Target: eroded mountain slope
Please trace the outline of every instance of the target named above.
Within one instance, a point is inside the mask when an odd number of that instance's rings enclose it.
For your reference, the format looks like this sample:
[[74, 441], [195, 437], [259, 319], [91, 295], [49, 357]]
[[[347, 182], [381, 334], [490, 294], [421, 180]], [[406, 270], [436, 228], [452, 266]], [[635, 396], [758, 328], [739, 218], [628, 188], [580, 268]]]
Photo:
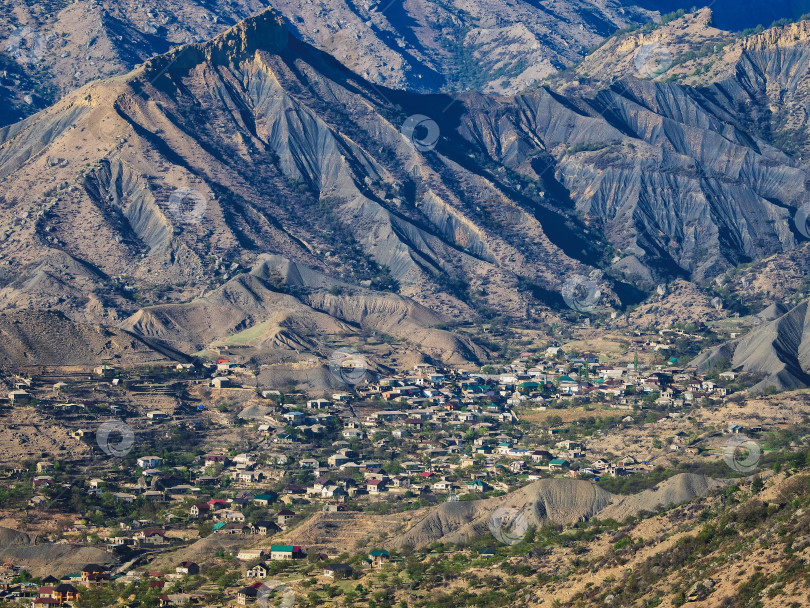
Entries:
[[[454, 149], [465, 144], [459, 137], [447, 154], [419, 151], [400, 129], [407, 115], [389, 97], [415, 110], [435, 104], [437, 99], [380, 92], [317, 51], [289, 37], [276, 13], [266, 12], [205, 45], [192, 45], [151, 61], [129, 78], [91, 86], [34, 118], [0, 130], [0, 170], [9, 207], [24, 206], [28, 211], [5, 216], [4, 264], [15, 264], [17, 280], [4, 291], [9, 308], [29, 302], [26, 287], [55, 249], [82, 263], [99, 284], [111, 285], [110, 298], [99, 298], [99, 315], [106, 302], [123, 315], [134, 311], [140, 301], [183, 302], [225, 281], [270, 251], [352, 284], [396, 291], [442, 315], [471, 319], [482, 306], [522, 317], [532, 299], [516, 288], [522, 278], [559, 290], [562, 269], [590, 271], [580, 261], [593, 246], [576, 236], [575, 217], [547, 202], [541, 216], [539, 203], [521, 196], [517, 188], [487, 167], [462, 165]], [[76, 315], [77, 297], [53, 304]], [[574, 245], [570, 257], [558, 244]], [[544, 224], [553, 226], [553, 239], [546, 235]], [[540, 260], [557, 260], [555, 270]], [[340, 306], [338, 299], [323, 308]]]
[[[31, 119], [0, 129], [0, 174], [3, 190], [0, 299], [7, 309], [30, 307], [38, 299], [80, 321], [119, 321], [142, 309], [139, 322], [147, 336], [153, 327], [169, 342], [197, 348], [264, 322], [270, 328], [288, 327], [265, 303], [282, 300], [289, 263], [315, 281], [289, 305], [309, 319], [304, 325], [323, 328], [314, 311], [355, 327], [418, 336], [447, 320], [463, 323], [498, 314], [519, 321], [549, 318], [549, 307], [562, 306], [561, 287], [578, 274], [599, 280], [603, 306], [638, 301], [640, 291], [614, 277], [623, 277], [646, 288], [678, 276], [704, 281], [737, 264], [794, 249], [805, 238], [791, 219], [807, 196], [807, 170], [801, 162], [721, 113], [703, 90], [675, 84], [631, 79], [589, 96], [564, 98], [548, 88], [510, 99], [475, 94], [422, 96], [373, 86], [326, 55], [290, 36], [277, 12], [266, 11], [207, 43], [188, 45], [153, 59], [125, 78], [90, 85]], [[202, 330], [209, 304], [234, 287], [251, 292], [261, 280], [263, 314], [241, 311], [225, 331]], [[155, 316], [187, 314], [196, 309], [200, 318], [170, 327]], [[473, 345], [439, 339], [454, 354], [476, 352]]]
[[[270, 4], [281, 12], [297, 36], [336, 56], [342, 63], [376, 84], [417, 91], [455, 90], [477, 87], [500, 91], [518, 91], [559, 68], [575, 63], [593, 46], [623, 26], [652, 20], [657, 14], [625, 1], [570, 0], [565, 2], [516, 0], [508, 3], [489, 0], [482, 2], [420, 0], [386, 3], [358, 3], [341, 0], [318, 0], [314, 2], [277, 1]], [[58, 0], [47, 4], [9, 0], [0, 15], [0, 57], [9, 75], [0, 82], [0, 98], [9, 101], [7, 114], [0, 112], [0, 126], [21, 119], [87, 82], [127, 72], [149, 58], [179, 44], [207, 40], [269, 5], [255, 0], [216, 0], [205, 3], [181, 0], [133, 2], [125, 1]]]
[[699, 496], [704, 496], [725, 485], [723, 482], [695, 474], [679, 474], [659, 484], [656, 488], [631, 496], [614, 495], [589, 481], [569, 479], [543, 479], [501, 497], [462, 502], [447, 502], [432, 508], [406, 532], [396, 539], [397, 546], [423, 547], [435, 542], [459, 543], [483, 536], [492, 531], [493, 521], [498, 522], [499, 514], [503, 514], [509, 522], [521, 522], [523, 532], [528, 526], [565, 525], [596, 518], [605, 519], [615, 518], [620, 520], [637, 515], [643, 511], [652, 512], [688, 502]]
[[702, 370], [709, 368], [715, 369], [728, 366], [732, 369], [762, 374], [763, 379], [750, 390], [761, 393], [770, 387], [780, 390], [810, 387], [810, 375], [806, 371], [810, 366], [810, 317], [807, 300], [785, 312], [778, 307], [763, 313], [763, 324], [739, 339], [724, 344], [702, 354], [690, 364]]

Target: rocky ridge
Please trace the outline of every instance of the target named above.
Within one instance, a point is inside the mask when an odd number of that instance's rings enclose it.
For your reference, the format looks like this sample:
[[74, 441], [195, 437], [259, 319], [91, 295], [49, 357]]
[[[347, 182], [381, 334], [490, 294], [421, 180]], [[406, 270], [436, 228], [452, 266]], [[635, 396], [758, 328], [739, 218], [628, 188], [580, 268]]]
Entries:
[[[516, 321], [552, 322], [565, 303], [560, 295], [565, 282], [579, 276], [593, 277], [603, 294], [598, 306], [618, 308], [639, 301], [660, 282], [680, 277], [704, 283], [738, 264], [792, 251], [806, 238], [791, 219], [808, 195], [806, 167], [773, 139], [749, 132], [732, 113], [738, 98], [709, 97], [705, 89], [633, 78], [588, 96], [563, 96], [546, 88], [512, 98], [481, 95], [429, 96], [404, 93], [372, 85], [325, 54], [289, 35], [279, 14], [268, 10], [204, 44], [192, 44], [149, 61], [126, 77], [89, 85], [33, 118], [0, 129], [0, 176], [4, 191], [0, 300], [8, 311], [40, 302], [80, 323], [119, 323], [128, 318], [126, 328], [194, 350], [264, 323], [266, 343], [312, 347], [304, 328], [342, 333], [346, 327], [404, 333], [446, 353], [446, 360], [475, 359], [483, 351], [436, 326], [501, 315]], [[213, 305], [239, 320], [220, 333], [204, 327]], [[762, 57], [764, 77], [778, 81], [779, 62]], [[298, 292], [284, 282], [285, 263], [297, 269]], [[165, 321], [185, 314], [183, 337]], [[285, 301], [283, 316], [268, 303]], [[789, 52], [804, 52], [798, 40]], [[765, 51], [778, 59], [782, 48]]]

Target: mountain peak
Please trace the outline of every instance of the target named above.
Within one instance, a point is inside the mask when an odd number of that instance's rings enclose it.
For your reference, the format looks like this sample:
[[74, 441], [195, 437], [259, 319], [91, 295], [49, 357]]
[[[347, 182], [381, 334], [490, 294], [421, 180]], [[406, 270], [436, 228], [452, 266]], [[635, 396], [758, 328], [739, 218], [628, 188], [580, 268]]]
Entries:
[[144, 75], [148, 78], [154, 78], [167, 71], [185, 71], [205, 61], [220, 64], [238, 63], [252, 56], [259, 50], [277, 52], [287, 47], [289, 33], [282, 15], [272, 8], [268, 9], [240, 22], [208, 42], [188, 44], [151, 59], [144, 64]]

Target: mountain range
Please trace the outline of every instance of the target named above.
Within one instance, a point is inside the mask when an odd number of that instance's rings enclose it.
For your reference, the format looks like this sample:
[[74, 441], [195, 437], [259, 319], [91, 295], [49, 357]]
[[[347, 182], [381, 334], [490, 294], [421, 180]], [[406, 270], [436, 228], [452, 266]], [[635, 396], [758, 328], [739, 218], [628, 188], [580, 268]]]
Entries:
[[[354, 2], [346, 0], [317, 0], [309, 3], [279, 0], [272, 5], [284, 15], [288, 27], [299, 38], [334, 55], [345, 66], [378, 85], [420, 92], [479, 90], [513, 94], [563, 68], [575, 65], [594, 47], [622, 28], [633, 28], [660, 18], [660, 14], [694, 6], [682, 0], [609, 0], [514, 0], [506, 3], [489, 0], [475, 3], [438, 0], [407, 0], [403, 2]], [[172, 46], [208, 40], [267, 6], [255, 0], [215, 0], [203, 3], [183, 0], [133, 2], [101, 0], [56, 0], [46, 3], [11, 0], [0, 9], [0, 98], [5, 109], [0, 115], [0, 126], [22, 119], [88, 82], [128, 72], [146, 59], [167, 52]], [[720, 28], [738, 30], [786, 17], [796, 18], [810, 10], [809, 0], [774, 3], [745, 3], [716, 0], [711, 4]]]
[[[114, 325], [172, 349], [194, 352], [237, 336], [257, 348], [313, 349], [317, 336], [376, 333], [407, 341], [431, 358], [452, 362], [481, 360], [487, 352], [457, 327], [495, 317], [541, 325], [558, 320], [566, 285], [587, 280], [599, 286], [602, 310], [637, 303], [659, 283], [680, 277], [704, 284], [739, 264], [791, 253], [807, 236], [793, 220], [807, 198], [807, 171], [799, 144], [807, 125], [801, 112], [808, 69], [807, 22], [784, 25], [688, 59], [727, 67], [689, 84], [648, 74], [628, 73], [605, 82], [572, 72], [565, 78], [513, 97], [482, 93], [420, 94], [376, 85], [291, 33], [282, 15], [270, 8], [206, 42], [188, 44], [151, 59], [127, 75], [85, 85], [34, 116], [0, 129], [0, 306], [6, 310], [59, 310], [75, 323]], [[685, 31], [721, 37], [704, 10], [645, 32], [629, 32], [605, 44], [616, 45], [593, 73], [605, 74], [627, 60], [633, 64], [650, 37], [665, 42]]]

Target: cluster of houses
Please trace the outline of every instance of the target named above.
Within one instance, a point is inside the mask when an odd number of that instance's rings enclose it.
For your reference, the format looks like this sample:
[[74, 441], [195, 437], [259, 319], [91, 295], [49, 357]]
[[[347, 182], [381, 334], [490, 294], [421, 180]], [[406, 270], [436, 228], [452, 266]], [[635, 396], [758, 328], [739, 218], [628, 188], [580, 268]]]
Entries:
[[[428, 364], [415, 365], [409, 372], [388, 375], [356, 386], [354, 394], [336, 393], [327, 398], [297, 398], [271, 390], [261, 392], [271, 405], [269, 413], [255, 421], [257, 433], [266, 440], [252, 454], [208, 454], [189, 479], [166, 469], [160, 456], [140, 456], [138, 478], [112, 486], [99, 479], [89, 479], [88, 493], [111, 492], [114, 499], [130, 504], [140, 500], [162, 503], [195, 499], [188, 518], [212, 521], [218, 532], [269, 534], [285, 528], [295, 513], [283, 508], [263, 522], [246, 522], [240, 506], [251, 503], [268, 506], [278, 498], [320, 500], [339, 510], [350, 499], [396, 492], [441, 492], [450, 494], [510, 489], [504, 483], [510, 475], [531, 479], [546, 475], [621, 475], [633, 470], [617, 460], [604, 467], [600, 461], [588, 461], [588, 450], [581, 441], [565, 436], [571, 429], [549, 429], [547, 435], [528, 439], [515, 431], [521, 410], [548, 408], [563, 399], [597, 401], [612, 407], [630, 410], [650, 406], [673, 410], [701, 399], [724, 400], [737, 374], [724, 371], [709, 378], [678, 366], [676, 357], [653, 369], [638, 365], [637, 360], [621, 366], [603, 364], [595, 353], [567, 354], [554, 345], [541, 353], [527, 352], [495, 372], [442, 369]], [[217, 360], [214, 372], [236, 387], [244, 369], [225, 358]], [[367, 453], [371, 450], [396, 453], [403, 464], [397, 471], [387, 471]], [[44, 490], [54, 484], [51, 462], [42, 461], [33, 482], [36, 489]], [[9, 401], [23, 404], [30, 395], [30, 379], [16, 377]], [[311, 473], [313, 482], [300, 488], [283, 478], [297, 468]], [[94, 369], [95, 381], [109, 383], [118, 379], [119, 372], [107, 364]], [[210, 498], [225, 480], [237, 491], [226, 504]], [[661, 340], [633, 345], [640, 349], [667, 350], [671, 338], [662, 335]], [[157, 409], [145, 413], [149, 424], [160, 424], [173, 417]], [[93, 443], [93, 432], [75, 428], [71, 434]], [[133, 538], [126, 542], [140, 547], [157, 539]], [[60, 395], [67, 390], [67, 382], [56, 382], [51, 390]], [[674, 441], [671, 450], [688, 452], [691, 448]], [[42, 493], [32, 497], [32, 505], [45, 499]]]
[[[636, 362], [620, 367], [599, 364], [599, 358], [590, 352], [568, 357], [557, 347], [549, 347], [542, 356], [527, 352], [496, 374], [443, 369], [423, 363], [406, 373], [394, 374], [357, 387], [357, 396], [341, 393], [276, 406], [256, 425], [257, 432], [267, 440], [253, 453], [231, 457], [218, 453], [206, 454], [190, 481], [164, 469], [162, 457], [142, 456], [136, 461], [141, 473], [136, 481], [120, 485], [112, 494], [116, 500], [133, 503], [140, 498], [161, 503], [199, 497], [189, 511], [190, 519], [211, 520], [217, 532], [270, 535], [284, 529], [295, 513], [283, 508], [263, 522], [246, 522], [240, 506], [250, 503], [268, 506], [282, 494], [291, 499], [322, 500], [334, 509], [341, 509], [350, 498], [394, 492], [484, 493], [493, 489], [506, 490], [505, 476], [522, 476], [530, 480], [549, 475], [623, 475], [638, 471], [621, 459], [606, 464], [598, 460], [588, 462], [586, 445], [566, 436], [570, 428], [549, 429], [546, 436], [537, 436], [534, 446], [513, 429], [519, 421], [517, 406], [544, 409], [552, 399], [599, 397], [616, 408], [636, 407], [645, 395], [653, 395], [655, 405], [670, 408], [703, 397], [722, 399], [728, 392], [724, 385], [735, 380], [734, 372], [721, 372], [714, 381], [676, 367], [674, 358], [666, 369], [641, 370]], [[404, 460], [396, 474], [385, 470], [380, 463], [362, 455], [369, 448], [397, 451]], [[285, 474], [296, 467], [312, 473], [313, 484], [301, 487], [283, 482]], [[339, 438], [331, 443], [332, 449], [314, 449], [313, 441], [338, 425]], [[237, 493], [226, 501], [209, 497], [226, 478]], [[43, 461], [33, 484], [41, 488], [53, 483], [48, 463]], [[234, 367], [225, 359], [217, 363], [220, 373], [234, 374]], [[102, 492], [101, 480], [90, 480], [89, 492]], [[152, 539], [132, 538], [132, 545], [150, 544]], [[673, 442], [672, 451], [692, 449]], [[464, 433], [475, 431], [474, 441], [465, 440]], [[278, 391], [264, 391], [266, 397], [278, 396]]]
[[[335, 580], [351, 579], [355, 573], [351, 565], [343, 563], [330, 563], [325, 565], [322, 573], [324, 577]], [[237, 594], [237, 604], [242, 605], [247, 605], [257, 601], [261, 595], [264, 582], [259, 580], [239, 590]], [[390, 559], [390, 553], [386, 550], [370, 550], [363, 564], [370, 568], [382, 568]], [[246, 570], [246, 579], [265, 579], [270, 571], [269, 566], [263, 561]], [[289, 556], [281, 559], [294, 559]]]
[[[115, 573], [107, 566], [89, 563], [79, 571], [59, 578], [48, 575], [39, 584], [0, 582], [0, 600], [29, 602], [32, 608], [49, 607], [72, 607], [89, 588], [102, 586], [112, 581], [128, 583], [149, 579], [148, 588], [167, 592], [158, 594], [159, 608], [184, 605], [194, 602], [194, 596], [182, 591], [184, 581], [187, 577], [201, 574], [201, 568], [196, 562], [182, 561], [176, 565], [173, 572], [161, 572], [157, 571], [143, 572], [132, 571], [125, 574]], [[254, 564], [244, 570], [242, 577], [250, 583], [235, 594], [236, 604], [245, 605], [255, 602], [266, 579], [270, 576], [271, 569], [263, 559], [278, 560], [294, 560], [306, 557], [302, 547], [290, 545], [273, 545], [268, 549], [243, 549], [236, 555], [237, 559]], [[356, 574], [349, 564], [330, 562], [323, 566], [322, 576], [336, 580], [351, 578]], [[369, 568], [381, 568], [391, 559], [388, 550], [375, 549], [370, 551], [363, 563]], [[5, 563], [4, 570], [19, 572], [18, 568]], [[319, 559], [328, 561], [328, 556], [320, 554]]]
[[[158, 590], [158, 606], [162, 608], [185, 605], [194, 602], [194, 596], [182, 591], [184, 578], [202, 573], [198, 563], [183, 560], [174, 568], [174, 572], [129, 572], [125, 574], [112, 573], [109, 567], [96, 564], [88, 564], [79, 571], [59, 578], [48, 575], [39, 584], [0, 582], [0, 600], [29, 602], [31, 608], [50, 607], [72, 607], [89, 588], [102, 586], [112, 581], [128, 583], [145, 579], [149, 581], [148, 588]], [[246, 549], [239, 552], [236, 558], [253, 564], [245, 569], [242, 578], [250, 582], [235, 594], [236, 603], [240, 605], [255, 603], [265, 581], [271, 573], [271, 569], [263, 559], [280, 560], [293, 560], [305, 557], [302, 547], [289, 545], [272, 545], [268, 551], [261, 549]], [[323, 567], [322, 575], [328, 579], [338, 580], [352, 578], [356, 572], [349, 564], [330, 562]], [[387, 550], [374, 549], [369, 552], [363, 564], [369, 568], [381, 568], [391, 559]], [[20, 570], [6, 563], [4, 570]], [[328, 560], [327, 556], [321, 554], [320, 559]]]
[[[164, 506], [189, 505], [183, 526], [209, 523], [215, 534], [238, 534], [271, 537], [294, 525], [302, 504], [321, 503], [326, 510], [343, 511], [355, 500], [383, 500], [388, 493], [412, 494], [443, 493], [452, 501], [460, 494], [510, 490], [515, 484], [550, 476], [621, 476], [647, 470], [648, 464], [629, 455], [609, 460], [591, 456], [587, 444], [570, 425], [546, 429], [526, 438], [520, 429], [520, 413], [529, 409], [544, 410], [562, 400], [602, 403], [618, 409], [660, 408], [677, 417], [677, 409], [704, 399], [725, 400], [737, 374], [727, 371], [707, 377], [680, 366], [676, 356], [654, 369], [638, 365], [637, 360], [622, 366], [602, 364], [595, 353], [568, 355], [554, 345], [542, 353], [527, 352], [495, 372], [452, 370], [421, 363], [405, 373], [391, 374], [356, 386], [353, 394], [339, 393], [317, 398], [285, 395], [269, 389], [261, 393], [271, 405], [252, 428], [261, 441], [248, 453], [210, 452], [183, 473], [167, 466], [162, 456], [139, 455], [136, 469], [127, 480], [117, 476], [83, 480], [88, 495], [108, 493], [119, 502], [150, 501]], [[176, 542], [164, 527], [157, 527], [151, 522], [122, 522], [122, 533], [108, 539], [109, 545], [135, 549], [166, 549]], [[301, 546], [273, 544], [269, 551], [246, 549], [236, 556], [242, 561], [258, 563], [249, 578], [259, 578], [263, 560], [296, 559], [304, 554]], [[45, 586], [33, 600], [39, 604], [58, 605], [75, 599], [76, 579]], [[214, 389], [238, 386], [242, 368], [220, 358], [210, 384]], [[45, 500], [44, 491], [55, 484], [54, 463], [44, 460], [37, 463], [32, 504]], [[11, 405], [36, 405], [29, 379], [17, 378], [7, 398]], [[116, 369], [103, 364], [94, 371], [96, 381], [110, 383], [118, 380]], [[173, 417], [158, 409], [146, 413], [147, 424], [159, 424]], [[689, 452], [695, 449], [676, 433], [669, 450]], [[637, 346], [667, 352], [669, 339]], [[249, 516], [248, 504], [266, 509], [260, 520]], [[73, 436], [92, 441], [92, 432], [74, 428]], [[324, 576], [343, 577], [351, 570], [335, 567]], [[62, 396], [69, 384], [57, 381], [51, 392]], [[395, 471], [382, 462], [397, 458]], [[244, 601], [249, 602], [253, 586], [247, 586]], [[82, 583], [95, 583], [90, 574]], [[289, 482], [292, 473], [300, 482]]]

